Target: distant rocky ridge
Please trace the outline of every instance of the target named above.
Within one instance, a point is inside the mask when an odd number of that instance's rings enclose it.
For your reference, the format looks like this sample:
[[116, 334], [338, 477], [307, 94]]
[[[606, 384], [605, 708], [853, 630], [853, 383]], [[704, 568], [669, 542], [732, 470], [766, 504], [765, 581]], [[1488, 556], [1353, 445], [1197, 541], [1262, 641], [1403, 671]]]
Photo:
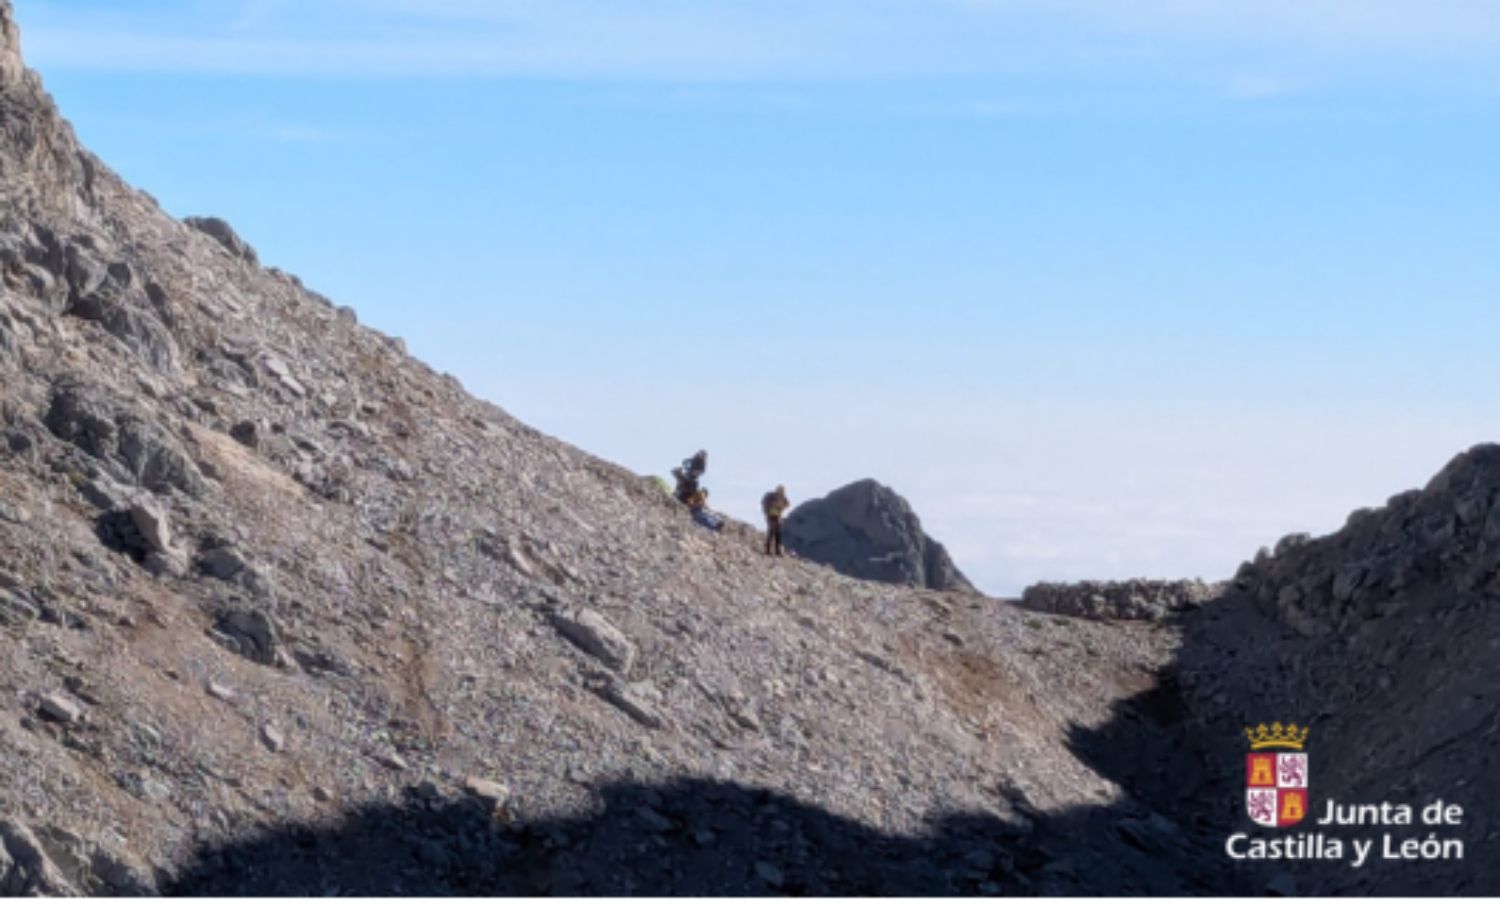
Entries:
[[906, 500], [890, 488], [869, 478], [843, 487], [822, 498], [807, 501], [796, 507], [785, 520], [784, 535], [787, 547], [804, 558], [833, 567], [841, 573], [858, 578], [939, 590], [975, 590], [949, 557], [945, 547], [925, 534], [919, 519]]
[[1200, 580], [1181, 580], [1171, 581], [1134, 579], [1125, 581], [1065, 583], [1041, 583], [1025, 588], [1021, 601], [1022, 606], [1036, 611], [1097, 619], [1157, 620], [1203, 605], [1219, 597], [1224, 591], [1224, 583], [1207, 583]]

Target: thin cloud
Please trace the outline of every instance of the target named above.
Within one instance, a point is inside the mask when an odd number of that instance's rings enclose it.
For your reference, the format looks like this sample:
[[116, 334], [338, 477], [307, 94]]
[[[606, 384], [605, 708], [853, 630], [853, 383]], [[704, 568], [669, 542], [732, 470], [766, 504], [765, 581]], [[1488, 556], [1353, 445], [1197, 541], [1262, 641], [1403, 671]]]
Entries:
[[312, 146], [317, 145], [346, 145], [369, 141], [371, 134], [363, 129], [345, 124], [326, 123], [286, 118], [255, 112], [233, 113], [212, 117], [167, 117], [154, 110], [150, 117], [133, 112], [117, 113], [93, 117], [95, 123], [107, 123], [115, 129], [124, 130], [143, 129], [170, 140], [228, 139], [241, 143]]
[[295, 16], [276, 3], [252, 5], [227, 19], [141, 14], [115, 9], [82, 23], [42, 4], [35, 18], [23, 18], [28, 55], [45, 67], [79, 70], [185, 72], [270, 76], [647, 78], [689, 81], [762, 78], [779, 75], [836, 76], [848, 69], [837, 48], [820, 45], [820, 33], [804, 31], [804, 19], [751, 14], [727, 15], [724, 7], [656, 4], [638, 8], [564, 0], [555, 3], [413, 4], [380, 0], [327, 0], [298, 7]]
[[1281, 76], [1258, 74], [1241, 74], [1232, 78], [1225, 89], [1225, 93], [1230, 99], [1250, 101], [1264, 101], [1288, 96], [1300, 93], [1304, 88], [1304, 84], [1297, 80]]
[[357, 141], [364, 137], [359, 130], [326, 124], [283, 119], [256, 115], [249, 115], [207, 124], [203, 127], [205, 132], [226, 135], [246, 140], [291, 145], [316, 145], [345, 144]]
[[272, 20], [277, 12], [281, 11], [287, 4], [285, 0], [247, 0], [230, 23], [230, 27], [236, 30], [245, 30], [254, 28]]
[[1159, 37], [1207, 37], [1233, 44], [1257, 43], [1284, 46], [1316, 44], [1345, 53], [1384, 52], [1394, 50], [1425, 52], [1451, 52], [1458, 49], [1483, 50], [1500, 46], [1500, 20], [1492, 3], [1469, 0], [1429, 0], [1417, 6], [1406, 0], [1134, 0], [1128, 4], [1110, 0], [946, 0], [952, 6], [993, 15], [1042, 13], [1082, 25], [1102, 26], [1114, 31]]
[[[632, 4], [583, 0], [257, 0], [232, 5], [168, 3], [158, 6], [105, 6], [82, 18], [71, 4], [23, 0], [21, 11], [29, 52], [44, 68], [328, 77], [518, 77], [700, 81], [1071, 75], [1199, 80], [1232, 52], [1275, 50], [1327, 66], [1350, 66], [1400, 55], [1438, 62], [1490, 65], [1500, 44], [1500, 19], [1475, 2], [1433, 0], [1416, 13], [1406, 0], [1062, 0], [766, 0], [750, 3], [715, 0], [641, 0]], [[1250, 81], [1229, 90], [1236, 97], [1268, 97], [1278, 93]]]

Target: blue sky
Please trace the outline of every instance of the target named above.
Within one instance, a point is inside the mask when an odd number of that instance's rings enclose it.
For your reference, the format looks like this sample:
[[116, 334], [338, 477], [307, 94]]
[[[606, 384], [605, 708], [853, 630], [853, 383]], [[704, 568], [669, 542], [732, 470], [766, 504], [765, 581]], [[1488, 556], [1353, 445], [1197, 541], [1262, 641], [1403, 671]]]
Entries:
[[1009, 594], [1038, 579], [1221, 575], [1286, 532], [1335, 530], [1349, 511], [1421, 483], [1462, 447], [1494, 437], [1500, 214], [1500, 3], [1312, 0], [310, 0], [15, 1], [27, 55], [89, 146], [173, 213], [225, 215], [263, 254], [530, 423], [639, 471], [663, 471], [700, 445], [713, 453], [709, 484], [720, 507], [750, 519], [762, 490], [781, 481], [800, 499], [869, 475], [897, 487], [985, 589]]

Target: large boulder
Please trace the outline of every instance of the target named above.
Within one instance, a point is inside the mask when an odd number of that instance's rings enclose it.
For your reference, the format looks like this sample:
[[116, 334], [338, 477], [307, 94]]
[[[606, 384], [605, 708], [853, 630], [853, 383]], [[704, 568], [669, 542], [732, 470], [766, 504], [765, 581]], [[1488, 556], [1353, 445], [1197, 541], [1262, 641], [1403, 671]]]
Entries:
[[830, 566], [841, 573], [858, 578], [943, 590], [974, 591], [942, 545], [924, 533], [919, 519], [907, 501], [891, 489], [869, 478], [846, 486], [824, 497], [801, 504], [787, 517], [784, 527], [784, 545], [801, 557]]

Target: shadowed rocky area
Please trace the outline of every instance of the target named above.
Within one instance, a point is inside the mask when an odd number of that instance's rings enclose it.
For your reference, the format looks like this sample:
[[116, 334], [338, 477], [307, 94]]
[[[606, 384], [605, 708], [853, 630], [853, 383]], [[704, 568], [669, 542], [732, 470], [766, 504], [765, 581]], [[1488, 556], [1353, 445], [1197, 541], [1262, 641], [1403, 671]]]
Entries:
[[868, 580], [901, 584], [941, 591], [975, 591], [947, 554], [946, 549], [924, 532], [919, 519], [907, 501], [891, 489], [869, 478], [847, 485], [823, 497], [802, 503], [786, 517], [784, 529], [785, 545], [799, 556], [831, 567], [845, 575]]
[[[1460, 828], [1372, 828], [1416, 835], [1460, 836], [1467, 846], [1463, 861], [1381, 862], [1357, 871], [1317, 862], [1294, 867], [1307, 890], [1334, 893], [1495, 893], [1500, 890], [1500, 826], [1496, 821], [1497, 761], [1500, 727], [1500, 446], [1484, 444], [1458, 455], [1424, 487], [1393, 496], [1385, 506], [1356, 511], [1341, 531], [1318, 539], [1292, 534], [1244, 565], [1223, 596], [1186, 619], [1176, 673], [1192, 704], [1187, 731], [1200, 740], [1210, 765], [1244, 757], [1236, 727], [1266, 719], [1311, 722], [1314, 802], [1404, 802], [1416, 806], [1438, 799], [1463, 805], [1466, 815]], [[1235, 796], [1238, 776], [1211, 775], [1223, 795]]]
[[1093, 893], [1208, 893], [1232, 889], [1230, 879], [1189, 846], [1180, 829], [1160, 817], [1127, 817], [1107, 808], [1049, 815], [1021, 813], [1010, 823], [982, 814], [935, 816], [928, 833], [910, 837], [887, 834], [765, 790], [705, 781], [682, 781], [659, 787], [615, 783], [598, 791], [598, 804], [587, 816], [519, 822], [486, 800], [444, 800], [431, 791], [409, 790], [402, 805], [357, 811], [331, 826], [279, 828], [226, 848], [203, 851], [186, 871], [163, 888], [169, 893], [212, 896], [347, 895], [640, 895], [991, 895]]

